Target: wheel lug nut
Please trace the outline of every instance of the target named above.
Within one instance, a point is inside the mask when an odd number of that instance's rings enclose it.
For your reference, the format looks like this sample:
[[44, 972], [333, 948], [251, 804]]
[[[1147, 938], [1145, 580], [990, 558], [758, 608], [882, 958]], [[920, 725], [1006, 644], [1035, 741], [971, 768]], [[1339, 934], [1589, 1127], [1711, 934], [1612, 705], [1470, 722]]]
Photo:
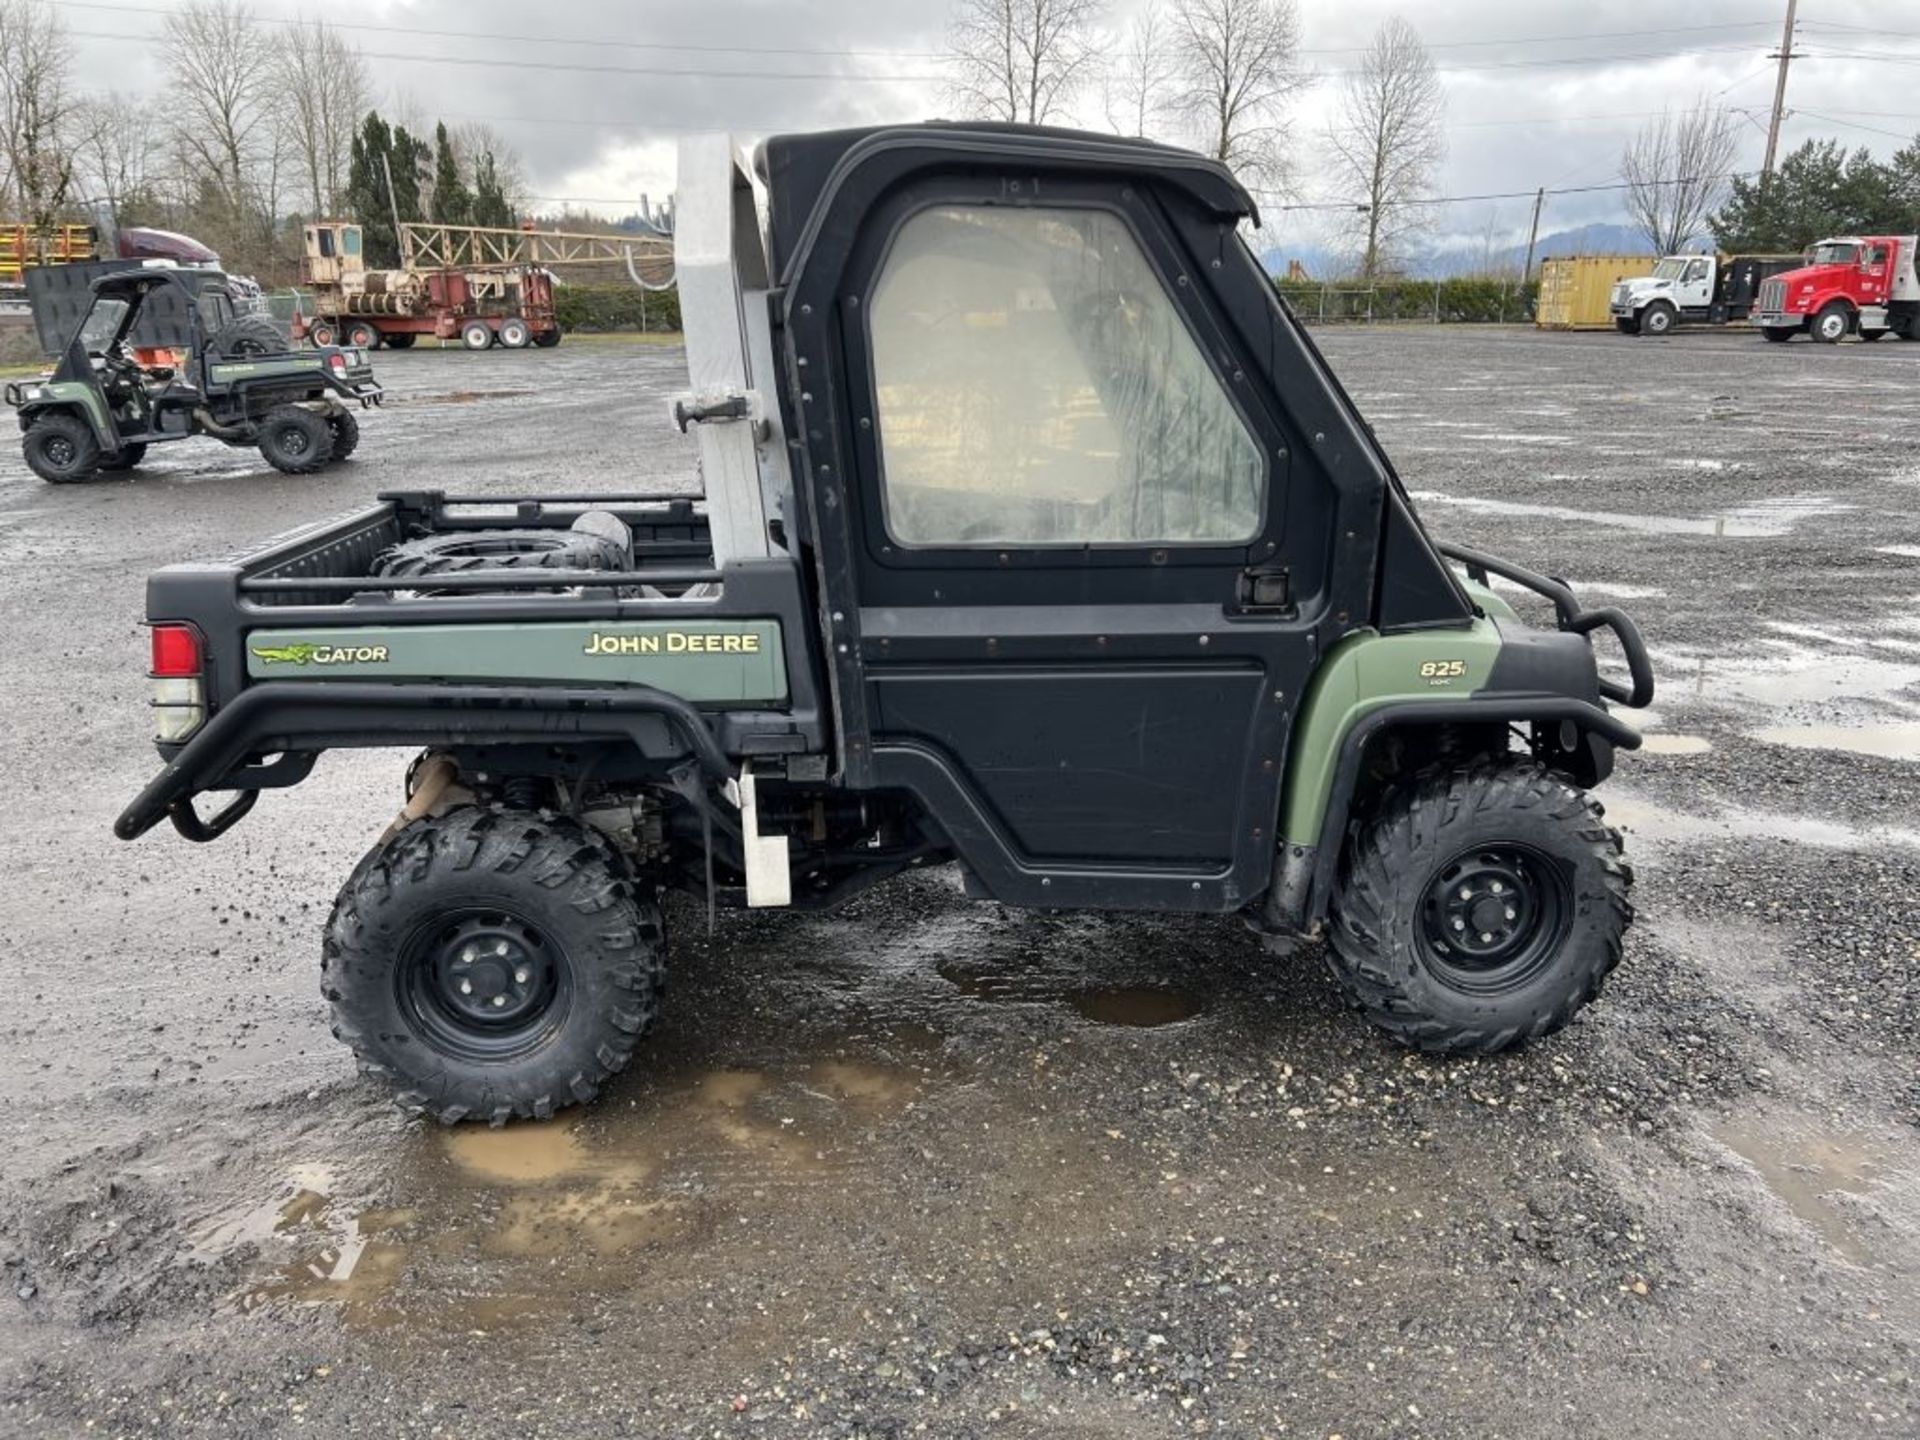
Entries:
[[1503, 892], [1503, 883], [1495, 879], [1490, 886], [1491, 892], [1495, 894], [1499, 894]]
[[1493, 938], [1491, 933], [1480, 933], [1480, 941], [1484, 944], [1491, 943]]
[[1459, 894], [1461, 899], [1470, 899], [1472, 893], [1470, 887], [1463, 885], [1460, 889]]
[[460, 990], [462, 994], [470, 995], [472, 992], [472, 985], [470, 980], [462, 980], [460, 984]]
[[471, 963], [477, 956], [477, 951], [471, 944], [465, 948], [460, 957], [463, 962]]
[[1464, 931], [1466, 928], [1464, 920], [1456, 918], [1453, 922], [1453, 928], [1457, 931]]
[[1514, 921], [1517, 917], [1517, 911], [1511, 907], [1505, 910], [1505, 918], [1509, 921]]
[[507, 1003], [507, 997], [503, 994], [498, 994], [493, 997], [492, 1002], [495, 1008], [504, 1008]]
[[[517, 984], [523, 985], [527, 983], [531, 974], [528, 969], [523, 967], [518, 969], [514, 973], [514, 979]], [[1511, 918], [1511, 911], [1508, 917]]]
[[503, 956], [508, 955], [509, 947], [507, 943], [503, 940], [496, 943], [495, 951], [496, 955]]

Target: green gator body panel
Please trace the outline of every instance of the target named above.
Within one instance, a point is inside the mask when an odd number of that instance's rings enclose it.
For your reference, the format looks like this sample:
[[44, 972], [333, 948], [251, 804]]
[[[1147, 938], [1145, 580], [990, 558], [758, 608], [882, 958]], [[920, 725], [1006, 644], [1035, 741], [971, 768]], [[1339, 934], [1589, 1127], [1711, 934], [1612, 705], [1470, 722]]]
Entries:
[[1459, 700], [1483, 689], [1502, 643], [1493, 622], [1482, 617], [1469, 628], [1386, 635], [1368, 632], [1348, 637], [1330, 652], [1309, 688], [1295, 722], [1283, 806], [1281, 833], [1289, 844], [1317, 846], [1343, 742], [1351, 727], [1373, 710], [1394, 703]]
[[76, 410], [89, 421], [103, 450], [111, 454], [119, 448], [119, 439], [111, 423], [101, 396], [95, 387], [83, 381], [41, 381], [33, 398], [27, 400], [20, 408], [22, 419], [28, 423], [38, 414], [49, 411]]
[[[214, 383], [232, 384], [240, 381], [303, 376], [323, 377], [327, 367], [325, 354], [314, 352], [263, 357], [241, 361], [215, 361], [209, 366], [210, 378]], [[367, 366], [349, 367], [345, 373], [347, 377], [360, 377], [370, 372]]]
[[247, 640], [247, 671], [253, 679], [489, 682], [512, 684], [650, 685], [693, 703], [741, 704], [780, 701], [787, 697], [787, 671], [778, 621], [657, 620], [473, 625], [370, 626], [254, 630]]

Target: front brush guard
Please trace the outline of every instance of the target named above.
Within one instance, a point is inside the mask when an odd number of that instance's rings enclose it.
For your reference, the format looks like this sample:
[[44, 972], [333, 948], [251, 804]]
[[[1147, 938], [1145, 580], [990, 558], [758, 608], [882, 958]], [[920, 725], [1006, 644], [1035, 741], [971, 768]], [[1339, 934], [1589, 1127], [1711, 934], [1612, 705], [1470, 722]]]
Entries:
[[1654, 698], [1655, 684], [1649, 652], [1635, 622], [1617, 607], [1582, 608], [1572, 589], [1565, 583], [1467, 547], [1442, 543], [1436, 546], [1443, 556], [1464, 565], [1470, 578], [1485, 586], [1490, 574], [1498, 575], [1540, 595], [1553, 603], [1560, 630], [1585, 636], [1602, 627], [1612, 631], [1620, 643], [1632, 682], [1630, 687], [1603, 677], [1598, 682], [1603, 697], [1635, 709], [1645, 708]]

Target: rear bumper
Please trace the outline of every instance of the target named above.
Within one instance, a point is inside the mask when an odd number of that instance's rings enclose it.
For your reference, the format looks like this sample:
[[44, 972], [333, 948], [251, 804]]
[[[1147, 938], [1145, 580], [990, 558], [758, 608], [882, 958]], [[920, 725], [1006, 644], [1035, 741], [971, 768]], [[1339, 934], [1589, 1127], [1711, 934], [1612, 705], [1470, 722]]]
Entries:
[[[133, 840], [165, 818], [188, 840], [212, 840], [247, 812], [270, 767], [253, 763], [262, 754], [307, 756], [327, 748], [459, 743], [565, 743], [587, 738], [630, 743], [643, 754], [669, 764], [688, 756], [716, 783], [732, 778], [733, 768], [706, 718], [683, 699], [649, 687], [632, 685], [614, 693], [564, 688], [281, 681], [255, 684], [222, 708], [172, 755], [165, 768], [125, 809], [113, 826], [120, 839]], [[238, 798], [211, 821], [201, 821], [193, 806], [199, 793], [238, 787]], [[280, 780], [286, 784], [304, 777], [305, 767], [295, 764]]]

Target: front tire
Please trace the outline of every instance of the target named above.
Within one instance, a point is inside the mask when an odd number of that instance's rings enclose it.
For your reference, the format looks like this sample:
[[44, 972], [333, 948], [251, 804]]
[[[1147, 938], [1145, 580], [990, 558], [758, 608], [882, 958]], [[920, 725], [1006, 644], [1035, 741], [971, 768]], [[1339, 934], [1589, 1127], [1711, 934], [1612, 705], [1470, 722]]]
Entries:
[[1852, 327], [1852, 317], [1850, 309], [1844, 302], [1835, 301], [1822, 308], [1814, 318], [1811, 328], [1812, 337], [1821, 343], [1834, 344], [1842, 340]]
[[41, 415], [29, 425], [22, 438], [25, 460], [36, 475], [51, 484], [79, 483], [92, 475], [98, 467], [101, 451], [92, 427], [78, 416], [62, 413]]
[[1535, 764], [1481, 762], [1421, 777], [1388, 802], [1355, 843], [1333, 905], [1329, 964], [1340, 987], [1373, 1024], [1414, 1049], [1488, 1055], [1560, 1029], [1595, 996], [1620, 959], [1622, 935], [1633, 914], [1627, 895], [1632, 877], [1617, 833], [1602, 822], [1599, 807], [1582, 791]]
[[391, 1084], [400, 1108], [450, 1124], [469, 1119], [549, 1118], [557, 1109], [592, 1100], [604, 1082], [625, 1067], [657, 1011], [664, 969], [664, 937], [658, 907], [641, 899], [610, 849], [583, 826], [526, 812], [468, 807], [415, 823], [366, 858], [343, 887], [325, 932], [322, 989], [332, 1006], [333, 1033], [353, 1049], [364, 1071]]
[[1672, 305], [1663, 301], [1656, 301], [1649, 304], [1642, 313], [1639, 323], [1640, 334], [1661, 338], [1670, 333], [1676, 325], [1677, 313]]
[[326, 417], [298, 406], [287, 405], [269, 411], [260, 424], [257, 442], [262, 456], [275, 468], [287, 474], [303, 475], [316, 472], [325, 466], [333, 456], [334, 441], [332, 428]]
[[1784, 343], [1790, 341], [1799, 331], [1799, 327], [1789, 326], [1764, 326], [1761, 331], [1766, 341], [1776, 343]]

